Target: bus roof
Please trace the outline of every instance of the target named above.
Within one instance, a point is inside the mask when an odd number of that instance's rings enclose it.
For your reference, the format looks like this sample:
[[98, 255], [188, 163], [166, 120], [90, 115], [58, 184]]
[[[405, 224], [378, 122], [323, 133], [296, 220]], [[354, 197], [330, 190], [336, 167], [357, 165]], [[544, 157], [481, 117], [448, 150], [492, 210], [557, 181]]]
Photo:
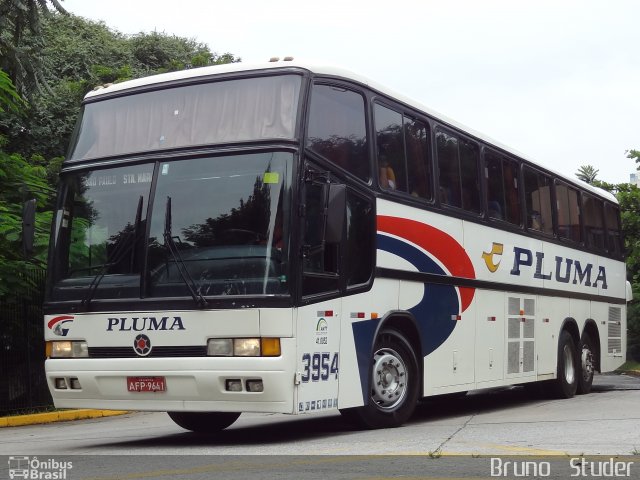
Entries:
[[90, 99], [97, 100], [100, 96], [123, 92], [131, 89], [169, 83], [187, 79], [196, 79], [200, 77], [207, 77], [229, 73], [297, 68], [317, 74], [331, 76], [351, 80], [368, 87], [422, 112], [485, 142], [517, 157], [544, 168], [558, 177], [617, 204], [617, 198], [611, 193], [588, 184], [578, 179], [571, 178], [537, 162], [526, 155], [493, 139], [488, 136], [458, 122], [412, 99], [370, 79], [346, 69], [328, 64], [303, 61], [285, 60], [283, 61], [272, 61], [264, 63], [231, 63], [197, 68], [154, 75], [96, 88], [85, 96], [85, 100]]

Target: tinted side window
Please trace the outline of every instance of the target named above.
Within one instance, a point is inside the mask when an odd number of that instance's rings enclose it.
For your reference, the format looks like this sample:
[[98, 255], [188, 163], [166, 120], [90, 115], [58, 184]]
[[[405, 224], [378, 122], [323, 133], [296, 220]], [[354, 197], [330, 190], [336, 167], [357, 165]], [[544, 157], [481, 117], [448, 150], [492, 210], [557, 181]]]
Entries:
[[518, 163], [491, 152], [485, 153], [485, 175], [487, 182], [487, 202], [488, 214], [490, 218], [503, 220], [518, 225], [520, 224], [520, 204], [518, 192]]
[[431, 198], [431, 170], [428, 152], [427, 129], [425, 124], [381, 105], [376, 104], [374, 108], [375, 118], [377, 154], [379, 174], [379, 183], [382, 188], [404, 192], [416, 197], [425, 198]]
[[481, 208], [480, 195], [480, 188], [478, 175], [479, 155], [479, 149], [476, 143], [461, 141], [460, 146], [461, 187], [462, 189], [462, 205], [465, 210], [479, 213]]
[[571, 240], [579, 243], [582, 239], [580, 225], [580, 211], [578, 197], [578, 191], [559, 181], [556, 185], [557, 213], [558, 233], [559, 237]]
[[605, 237], [603, 220], [604, 210], [602, 201], [588, 194], [583, 194], [583, 210], [585, 234], [587, 245], [596, 249], [601, 250], [605, 250]]
[[441, 203], [461, 208], [476, 213], [480, 212], [480, 192], [478, 174], [479, 150], [476, 144], [459, 139], [454, 136], [444, 132], [436, 132], [436, 146], [438, 159], [439, 177], [439, 196]]
[[403, 116], [399, 113], [377, 104], [374, 109], [376, 132], [376, 139], [380, 186], [386, 189], [397, 190], [407, 192], [406, 175], [406, 166], [405, 149], [403, 129]]
[[353, 91], [337, 87], [325, 85], [313, 85], [309, 115], [308, 136], [306, 141], [307, 147], [363, 180], [367, 180], [370, 176], [367, 149], [365, 110], [365, 102], [362, 95]]
[[524, 167], [524, 188], [527, 217], [526, 224], [527, 228], [547, 234], [553, 234], [553, 222], [551, 204], [551, 178], [528, 167]]
[[441, 203], [458, 207], [462, 207], [460, 184], [460, 171], [458, 151], [458, 141], [456, 137], [443, 132], [436, 132], [436, 143], [439, 173], [438, 194]]
[[373, 246], [375, 226], [372, 203], [354, 193], [351, 189], [347, 189], [346, 235], [346, 249], [344, 257], [345, 263], [344, 271], [346, 276], [347, 286], [353, 286], [368, 283], [373, 269]]
[[430, 199], [432, 196], [432, 183], [431, 162], [428, 154], [429, 150], [428, 141], [428, 131], [426, 125], [416, 120], [409, 119], [405, 117], [405, 132], [406, 148], [408, 168], [408, 179], [409, 193], [413, 196]]
[[611, 254], [617, 256], [621, 255], [623, 251], [620, 230], [620, 220], [619, 209], [608, 203], [605, 203], [605, 219], [607, 230], [607, 248]]

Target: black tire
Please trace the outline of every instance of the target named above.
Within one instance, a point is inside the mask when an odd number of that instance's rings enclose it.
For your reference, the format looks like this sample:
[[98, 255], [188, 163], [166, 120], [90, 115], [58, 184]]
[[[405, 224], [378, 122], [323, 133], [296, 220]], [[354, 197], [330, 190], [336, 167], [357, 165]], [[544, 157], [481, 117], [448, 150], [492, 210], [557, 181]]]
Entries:
[[369, 429], [398, 427], [407, 421], [414, 411], [419, 393], [420, 375], [416, 356], [411, 345], [402, 333], [393, 329], [387, 329], [380, 332], [376, 340], [372, 355], [370, 378], [370, 397], [367, 405], [360, 407], [346, 410], [342, 413], [348, 418], [353, 418], [361, 425]]
[[557, 378], [551, 384], [551, 393], [558, 398], [572, 398], [575, 394], [577, 390], [580, 372], [579, 364], [580, 358], [573, 338], [566, 330], [561, 332], [559, 339], [558, 349], [557, 372]]
[[581, 340], [580, 357], [580, 372], [578, 376], [577, 394], [587, 394], [591, 391], [595, 370], [595, 359], [596, 351], [594, 347], [594, 343], [591, 338], [587, 333], [583, 333]]
[[185, 429], [198, 433], [214, 433], [226, 428], [235, 422], [241, 413], [223, 412], [167, 412], [170, 417], [176, 424]]

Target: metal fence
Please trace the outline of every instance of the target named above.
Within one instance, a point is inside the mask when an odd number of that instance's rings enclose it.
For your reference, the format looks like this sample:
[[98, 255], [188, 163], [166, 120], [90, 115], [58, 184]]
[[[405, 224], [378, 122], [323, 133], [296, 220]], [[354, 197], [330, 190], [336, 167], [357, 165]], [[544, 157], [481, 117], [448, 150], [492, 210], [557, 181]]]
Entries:
[[45, 270], [32, 270], [26, 273], [35, 286], [24, 295], [0, 299], [0, 416], [27, 410], [41, 409], [52, 405], [52, 401], [46, 382], [44, 370], [45, 351], [44, 346], [42, 299], [45, 275]]

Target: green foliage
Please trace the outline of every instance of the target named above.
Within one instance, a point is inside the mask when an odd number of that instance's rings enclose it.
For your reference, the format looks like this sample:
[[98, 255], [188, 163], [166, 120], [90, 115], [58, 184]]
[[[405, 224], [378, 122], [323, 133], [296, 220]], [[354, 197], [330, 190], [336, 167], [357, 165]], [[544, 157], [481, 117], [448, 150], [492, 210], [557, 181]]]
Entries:
[[18, 95], [12, 82], [8, 75], [4, 71], [0, 69], [0, 113], [5, 112], [5, 109], [15, 112], [19, 111], [20, 107], [24, 105], [22, 98]]
[[620, 203], [622, 226], [627, 256], [626, 260], [627, 266], [628, 278], [632, 285], [635, 300], [629, 304], [627, 314], [629, 354], [637, 360], [640, 360], [640, 189], [634, 185], [621, 183], [618, 187], [617, 197]]
[[57, 0], [0, 0], [0, 68], [6, 71], [19, 92], [29, 98], [32, 92], [46, 90], [46, 82], [44, 78], [44, 73], [47, 69], [46, 58], [42, 53], [43, 43], [41, 32], [42, 19], [51, 14], [49, 4], [53, 7], [53, 10], [66, 15], [66, 11]]
[[31, 263], [24, 259], [21, 246], [22, 208], [24, 201], [35, 198], [39, 207], [36, 223], [35, 251], [35, 259], [41, 262], [45, 260], [53, 212], [45, 207], [51, 204], [55, 191], [48, 186], [47, 169], [41, 165], [32, 165], [18, 154], [6, 154], [2, 148], [4, 141], [0, 136], [0, 216], [2, 220], [0, 224], [0, 298], [8, 294], [19, 295], [34, 286], [30, 283], [30, 276], [24, 275]]
[[593, 184], [596, 179], [597, 175], [599, 171], [590, 165], [585, 165], [580, 167], [576, 173], [576, 177], [581, 180], [589, 184]]
[[[640, 150], [631, 149], [625, 152], [627, 153], [626, 157], [630, 159], [634, 159], [636, 163], [640, 164]], [[640, 170], [640, 165], [638, 167]]]

